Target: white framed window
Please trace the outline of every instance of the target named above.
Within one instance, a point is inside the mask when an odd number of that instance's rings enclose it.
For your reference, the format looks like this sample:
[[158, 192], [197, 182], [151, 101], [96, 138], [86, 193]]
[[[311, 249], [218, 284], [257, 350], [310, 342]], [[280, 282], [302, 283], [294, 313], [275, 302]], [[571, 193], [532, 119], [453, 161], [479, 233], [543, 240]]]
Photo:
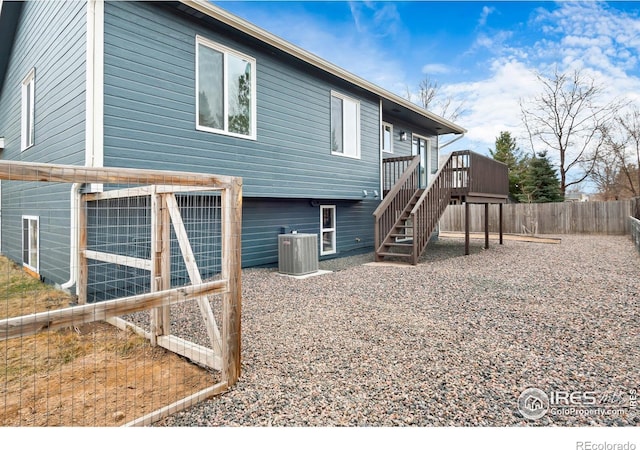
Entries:
[[23, 265], [28, 268], [37, 273], [39, 273], [39, 216], [22, 216], [22, 239], [23, 261]]
[[336, 209], [335, 205], [320, 205], [320, 235], [321, 239], [320, 246], [320, 255], [336, 254]]
[[35, 91], [35, 68], [32, 68], [25, 78], [23, 80], [21, 84], [22, 107], [21, 110], [21, 152], [34, 145], [34, 123]]
[[332, 154], [360, 159], [360, 102], [347, 96], [336, 92], [331, 92], [331, 150]]
[[384, 121], [382, 124], [382, 151], [386, 153], [393, 153], [393, 125]]
[[208, 40], [200, 36], [196, 36], [196, 129], [204, 131], [251, 139], [256, 139], [256, 59], [219, 44]]

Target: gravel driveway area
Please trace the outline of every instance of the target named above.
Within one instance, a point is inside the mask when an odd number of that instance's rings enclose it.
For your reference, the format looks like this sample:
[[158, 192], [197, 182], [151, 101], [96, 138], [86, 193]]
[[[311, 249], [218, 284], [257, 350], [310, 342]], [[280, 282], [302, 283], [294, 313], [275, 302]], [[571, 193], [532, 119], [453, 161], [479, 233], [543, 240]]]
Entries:
[[[640, 257], [627, 236], [563, 236], [560, 245], [506, 241], [502, 247], [492, 240], [490, 250], [482, 249], [483, 240], [472, 241], [471, 255], [465, 257], [463, 241], [445, 238], [430, 244], [419, 266], [370, 266], [372, 253], [320, 263], [321, 267], [335, 272], [302, 280], [279, 275], [276, 268], [243, 270], [243, 371], [240, 381], [229, 392], [176, 414], [156, 425], [177, 426], [512, 426], [583, 425], [640, 426], [640, 409], [633, 408], [633, 390], [640, 390]], [[518, 409], [518, 398], [524, 389], [533, 387], [543, 390], [561, 407], [564, 393], [579, 392], [573, 400], [575, 411], [551, 408], [541, 419], [525, 419]], [[602, 411], [585, 407], [593, 397]], [[559, 403], [552, 396], [559, 391]]]

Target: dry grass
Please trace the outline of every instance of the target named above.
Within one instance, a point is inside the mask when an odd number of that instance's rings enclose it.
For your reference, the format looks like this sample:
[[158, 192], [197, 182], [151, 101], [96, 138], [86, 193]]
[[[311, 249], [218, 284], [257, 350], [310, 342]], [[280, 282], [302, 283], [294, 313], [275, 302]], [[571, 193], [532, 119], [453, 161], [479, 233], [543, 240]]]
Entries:
[[[215, 375], [166, 350], [151, 346], [147, 341], [131, 331], [124, 331], [103, 322], [97, 322], [77, 328], [45, 332], [32, 336], [0, 341], [0, 422], [3, 426], [116, 426], [126, 423], [210, 386], [216, 382]], [[0, 318], [15, 317], [69, 306], [74, 299], [68, 295], [29, 276], [7, 258], [0, 256]]]

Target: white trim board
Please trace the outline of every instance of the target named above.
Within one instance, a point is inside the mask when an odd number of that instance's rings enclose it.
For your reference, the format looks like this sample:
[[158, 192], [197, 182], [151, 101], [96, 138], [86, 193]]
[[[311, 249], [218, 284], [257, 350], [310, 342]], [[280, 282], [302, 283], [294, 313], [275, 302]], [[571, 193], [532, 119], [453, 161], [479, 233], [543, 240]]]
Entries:
[[104, 131], [104, 0], [87, 0], [87, 31], [86, 60], [86, 123], [85, 144], [86, 148], [85, 163], [86, 167], [103, 167], [104, 161], [103, 135]]

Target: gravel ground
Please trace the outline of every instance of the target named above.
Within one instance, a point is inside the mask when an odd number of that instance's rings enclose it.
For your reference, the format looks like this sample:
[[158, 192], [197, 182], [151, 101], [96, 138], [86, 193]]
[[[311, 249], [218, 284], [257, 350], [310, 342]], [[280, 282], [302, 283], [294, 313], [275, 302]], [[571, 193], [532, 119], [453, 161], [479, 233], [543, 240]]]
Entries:
[[[465, 257], [462, 240], [446, 239], [430, 244], [419, 266], [363, 266], [373, 258], [369, 254], [323, 262], [320, 267], [336, 272], [302, 280], [281, 276], [276, 269], [250, 269], [243, 271], [243, 372], [238, 384], [225, 394], [170, 417], [157, 425], [174, 426], [513, 426], [640, 425], [640, 409], [629, 408], [631, 389], [640, 390], [640, 257], [627, 236], [562, 236], [561, 245], [507, 241], [483, 251], [481, 241], [472, 241], [471, 255]], [[549, 393], [560, 391], [594, 391], [600, 407], [621, 401], [621, 415], [548, 414], [537, 420], [525, 419], [517, 409], [518, 395], [531, 386]]]

